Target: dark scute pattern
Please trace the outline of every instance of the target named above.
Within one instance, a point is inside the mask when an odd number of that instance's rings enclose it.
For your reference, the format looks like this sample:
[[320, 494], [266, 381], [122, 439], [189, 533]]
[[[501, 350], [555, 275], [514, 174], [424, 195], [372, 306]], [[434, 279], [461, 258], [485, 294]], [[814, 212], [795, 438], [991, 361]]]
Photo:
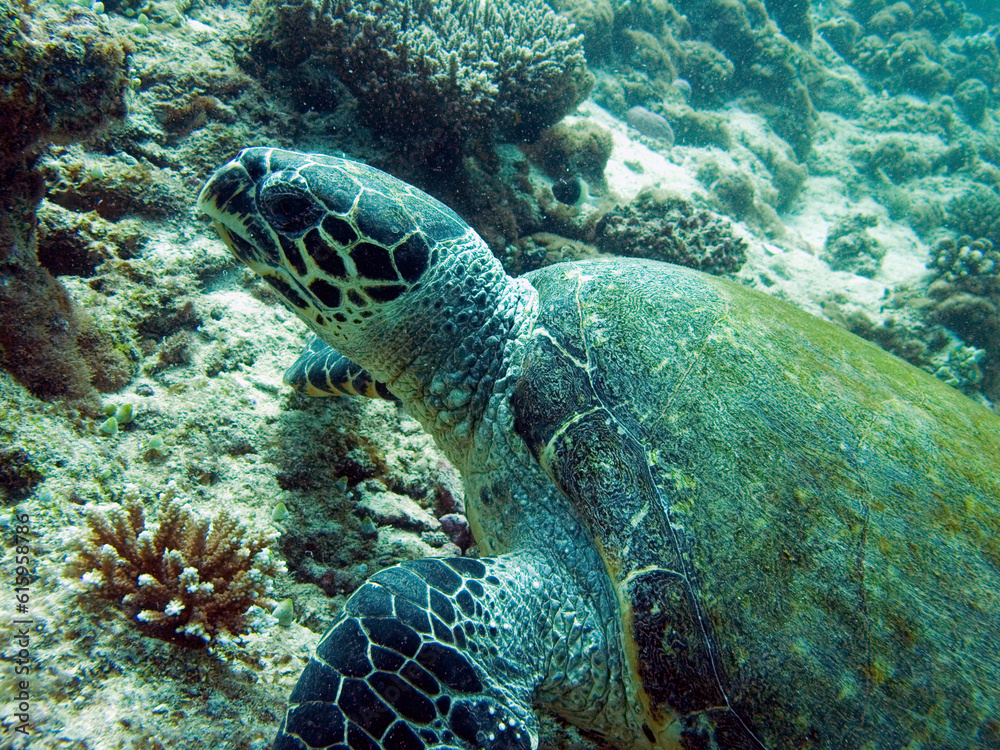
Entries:
[[344, 737], [345, 720], [341, 711], [335, 704], [315, 701], [311, 701], [291, 708], [287, 714], [286, 732], [298, 735], [310, 747], [325, 747], [343, 741]]
[[415, 631], [394, 619], [366, 618], [362, 621], [373, 642], [396, 651], [410, 658], [416, 654], [420, 643], [420, 638]]
[[434, 676], [414, 662], [409, 661], [399, 673], [416, 688], [426, 695], [437, 695], [440, 691], [440, 685]]
[[423, 750], [425, 746], [423, 742], [416, 736], [410, 728], [401, 722], [397, 722], [386, 734], [382, 741], [383, 750]]
[[392, 263], [390, 254], [385, 247], [362, 241], [353, 247], [349, 253], [357, 268], [358, 274], [362, 277], [372, 280], [384, 280], [391, 281], [397, 279], [397, 275]]
[[335, 216], [327, 216], [322, 222], [322, 227], [326, 234], [339, 244], [345, 247], [351, 244], [357, 240], [358, 236], [354, 229], [347, 221]]
[[318, 229], [313, 229], [306, 234], [303, 239], [306, 252], [313, 260], [317, 267], [329, 275], [337, 278], [346, 279], [346, 270], [343, 259], [336, 248], [330, 246], [322, 236]]
[[[715, 726], [715, 742], [717, 746], [735, 750], [758, 750], [762, 744], [753, 734], [751, 729], [731, 710], [724, 709], [709, 711], [709, 719]], [[903, 746], [907, 738], [897, 737], [895, 742], [888, 742], [889, 745]], [[815, 745], [820, 745], [821, 737], [817, 734], [814, 738]], [[810, 735], [808, 728], [803, 734], [806, 738]], [[858, 744], [863, 744], [863, 739], [857, 739]]]
[[344, 681], [338, 706], [347, 717], [374, 738], [380, 738], [387, 728], [396, 718], [395, 713], [384, 703], [379, 699], [365, 681], [349, 679]]
[[420, 724], [428, 724], [436, 718], [437, 714], [433, 704], [430, 700], [412, 687], [398, 676], [379, 672], [374, 674], [369, 680], [369, 684], [403, 717]]
[[234, 192], [224, 205], [217, 200], [218, 205], [230, 214], [244, 218], [256, 214], [256, 202], [253, 193], [245, 189]]
[[437, 590], [433, 589], [430, 592], [430, 609], [449, 626], [454, 624], [455, 618], [455, 612], [449, 599]]
[[443, 683], [454, 690], [466, 693], [473, 693], [482, 691], [482, 684], [473, 667], [460, 651], [434, 642], [424, 644], [417, 655], [416, 660], [438, 678]]
[[[211, 190], [214, 201], [217, 207], [222, 210], [227, 210], [231, 213], [242, 216], [246, 214], [231, 206], [227, 205], [240, 190], [245, 190], [246, 186], [245, 176], [237, 168], [220, 172], [212, 181]], [[241, 207], [246, 208], [245, 204]]]
[[435, 639], [450, 644], [454, 642], [454, 639], [450, 629], [446, 626], [436, 617], [431, 617], [431, 623], [433, 632]]
[[341, 678], [339, 674], [324, 663], [319, 662], [314, 659], [309, 660], [289, 698], [291, 704], [302, 703], [306, 701], [334, 702], [337, 696]]
[[348, 729], [348, 744], [351, 750], [380, 750], [379, 745], [370, 739], [361, 728], [353, 724], [349, 724]]
[[718, 684], [709, 648], [700, 622], [696, 603], [686, 581], [678, 574], [657, 569], [634, 579], [628, 592], [633, 607], [632, 636], [638, 650], [638, 662], [644, 687], [654, 706], [668, 704], [684, 714], [696, 714], [711, 706], [725, 705], [727, 701]]
[[322, 279], [315, 279], [309, 286], [310, 290], [319, 302], [327, 308], [332, 309], [339, 307], [341, 302], [341, 293], [340, 289]]
[[333, 628], [323, 640], [317, 650], [317, 654], [320, 658], [342, 674], [351, 677], [365, 677], [373, 670], [367, 656], [368, 638], [362, 630], [358, 620], [349, 617]]
[[397, 672], [403, 665], [406, 661], [404, 657], [396, 652], [377, 645], [372, 645], [370, 649], [372, 664], [378, 670], [386, 672]]
[[[530, 750], [530, 739], [526, 732], [514, 729], [499, 731], [497, 724], [506, 713], [502, 707], [489, 700], [459, 701], [453, 707], [450, 716], [450, 725], [456, 735], [474, 747], [482, 747], [488, 744], [489, 750]], [[479, 736], [493, 734], [495, 739], [491, 740]]]
[[393, 256], [398, 270], [403, 279], [410, 283], [417, 281], [427, 268], [430, 252], [430, 248], [422, 233], [416, 233], [411, 235], [394, 249]]
[[406, 287], [401, 285], [387, 285], [383, 286], [368, 286], [364, 288], [365, 293], [374, 301], [384, 303], [396, 299], [406, 291]]
[[430, 633], [431, 629], [429, 617], [426, 611], [419, 608], [415, 605], [401, 598], [396, 598], [394, 604], [397, 617], [400, 621], [421, 633]]
[[285, 720], [279, 727], [278, 733], [270, 750], [310, 750], [306, 744], [301, 741], [298, 737], [291, 735], [285, 733]]
[[345, 611], [351, 614], [368, 617], [392, 617], [392, 596], [386, 589], [369, 581], [357, 590], [351, 597], [345, 606]]
[[355, 215], [358, 228], [362, 233], [373, 241], [385, 246], [392, 246], [415, 228], [410, 215], [403, 209], [398, 201], [376, 192], [365, 190], [358, 201]]
[[299, 276], [305, 276], [306, 272], [306, 268], [297, 243], [289, 239], [283, 235], [278, 235], [279, 243], [288, 262]]
[[458, 593], [455, 599], [461, 609], [466, 616], [471, 617], [475, 616], [475, 603], [469, 592], [464, 589]]
[[459, 573], [468, 578], [482, 579], [486, 573], [486, 568], [484, 564], [478, 560], [467, 558], [447, 558], [442, 561], [448, 565]]
[[383, 586], [389, 591], [409, 601], [424, 609], [428, 608], [428, 587], [426, 582], [409, 570], [409, 566], [398, 566], [381, 570], [369, 579]]
[[481, 598], [484, 594], [484, 589], [482, 585], [477, 581], [467, 581], [465, 585], [469, 592], [471, 592], [474, 597]]
[[257, 182], [263, 177], [267, 170], [267, 150], [258, 147], [244, 150], [236, 157], [242, 165], [253, 182]]
[[251, 220], [246, 223], [245, 229], [251, 245], [255, 246], [257, 251], [253, 257], [258, 257], [261, 261], [273, 266], [279, 265], [280, 261], [279, 252], [277, 247], [274, 243], [270, 232], [263, 227], [259, 221]]
[[227, 230], [227, 234], [232, 243], [234, 252], [239, 258], [245, 262], [249, 260], [253, 260], [257, 258], [259, 254], [258, 250], [250, 243], [241, 236], [231, 230]]
[[271, 275], [266, 275], [262, 277], [268, 283], [285, 299], [300, 310], [305, 310], [309, 307], [305, 299], [301, 296], [297, 290], [283, 280]]
[[418, 575], [431, 586], [450, 596], [459, 590], [462, 584], [460, 576], [441, 562], [433, 559], [420, 559], [407, 564], [407, 568]]

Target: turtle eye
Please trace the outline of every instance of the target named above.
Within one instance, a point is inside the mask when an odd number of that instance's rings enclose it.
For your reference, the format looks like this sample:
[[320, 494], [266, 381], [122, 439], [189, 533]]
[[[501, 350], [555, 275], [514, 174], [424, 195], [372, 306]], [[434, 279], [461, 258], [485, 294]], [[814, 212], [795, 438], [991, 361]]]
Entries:
[[323, 209], [306, 190], [296, 185], [285, 182], [270, 182], [262, 186], [258, 200], [261, 214], [274, 229], [286, 235], [299, 235], [316, 224], [325, 213]]

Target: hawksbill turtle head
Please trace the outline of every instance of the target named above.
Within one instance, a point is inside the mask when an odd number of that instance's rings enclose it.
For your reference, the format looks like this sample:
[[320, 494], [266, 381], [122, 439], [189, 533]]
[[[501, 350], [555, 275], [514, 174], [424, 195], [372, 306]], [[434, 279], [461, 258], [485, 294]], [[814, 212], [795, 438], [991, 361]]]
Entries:
[[258, 147], [245, 149], [213, 175], [200, 193], [198, 207], [211, 218], [230, 251], [275, 288], [284, 303], [322, 339], [386, 384], [392, 384], [405, 372], [419, 369], [418, 380], [440, 370], [460, 342], [496, 315], [496, 299], [510, 279], [479, 237], [453, 210], [419, 190], [365, 164], [341, 158]]

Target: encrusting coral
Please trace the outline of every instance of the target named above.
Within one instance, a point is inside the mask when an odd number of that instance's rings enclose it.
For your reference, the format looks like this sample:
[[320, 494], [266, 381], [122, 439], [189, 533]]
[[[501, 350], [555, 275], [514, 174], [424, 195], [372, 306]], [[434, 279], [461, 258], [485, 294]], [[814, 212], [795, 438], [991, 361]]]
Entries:
[[582, 37], [573, 33], [572, 26], [541, 0], [481, 4], [478, 0], [392, 0], [344, 0], [320, 3], [313, 0], [254, 0], [251, 9], [251, 54], [258, 64], [290, 68], [311, 60], [314, 66], [331, 70], [359, 101], [358, 118], [374, 132], [410, 147], [421, 145], [427, 159], [456, 158], [468, 138], [488, 141], [498, 134], [501, 138], [531, 140], [561, 118], [586, 97], [593, 83], [584, 58]]
[[286, 570], [283, 562], [275, 558], [268, 546], [276, 540], [273, 534], [250, 531], [244, 523], [221, 510], [209, 519], [197, 514], [179, 498], [173, 497], [173, 490], [164, 493], [165, 503], [154, 520], [148, 522], [138, 491], [128, 490], [120, 503], [100, 508], [86, 508], [86, 527], [69, 539], [73, 552], [67, 563], [66, 574], [80, 577], [89, 590], [104, 598], [120, 604], [141, 633], [187, 647], [203, 647], [224, 632], [236, 635], [247, 631], [252, 621], [251, 607], [274, 607], [269, 597], [273, 578]]
[[747, 245], [744, 240], [735, 235], [729, 221], [721, 216], [699, 208], [690, 202], [655, 189], [647, 189], [640, 192], [628, 205], [616, 207], [602, 218], [596, 228], [595, 244], [603, 252], [626, 256], [647, 258], [679, 264], [717, 275], [737, 272], [746, 260]]

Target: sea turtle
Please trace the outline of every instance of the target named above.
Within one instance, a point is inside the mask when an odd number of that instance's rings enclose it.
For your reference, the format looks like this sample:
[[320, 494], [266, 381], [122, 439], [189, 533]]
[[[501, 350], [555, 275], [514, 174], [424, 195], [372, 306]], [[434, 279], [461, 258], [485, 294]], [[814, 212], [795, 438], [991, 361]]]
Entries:
[[511, 279], [475, 232], [438, 200], [374, 168], [342, 158], [250, 147], [217, 171], [198, 199], [233, 253], [266, 280], [319, 337], [291, 376], [306, 391], [334, 392], [347, 373], [364, 379], [351, 391], [394, 396], [426, 429], [464, 477], [468, 517], [483, 558], [421, 559], [377, 572], [353, 594], [299, 679], [274, 745], [275, 750], [314, 748], [536, 748], [541, 708], [621, 748], [999, 748], [1000, 734], [1000, 418], [929, 375], [828, 323], [738, 284], [675, 266], [642, 260], [604, 259], [558, 264]]

